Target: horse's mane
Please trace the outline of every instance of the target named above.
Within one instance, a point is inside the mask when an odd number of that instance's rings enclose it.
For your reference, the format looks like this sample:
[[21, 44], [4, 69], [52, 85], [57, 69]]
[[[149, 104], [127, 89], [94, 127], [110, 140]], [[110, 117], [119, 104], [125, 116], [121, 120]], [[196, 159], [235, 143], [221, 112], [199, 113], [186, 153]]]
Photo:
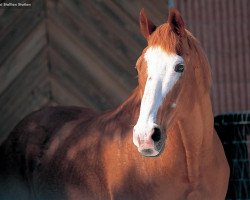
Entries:
[[[139, 114], [140, 103], [141, 101], [139, 94], [138, 96], [139, 90], [138, 92], [139, 88], [137, 86], [135, 89], [127, 100], [120, 105], [113, 109], [107, 111], [98, 116], [98, 119], [95, 120], [97, 120], [100, 127], [104, 130], [105, 130], [107, 125], [113, 127], [113, 129], [120, 128], [121, 132], [125, 131], [127, 126], [134, 127], [132, 126], [136, 125], [131, 123], [135, 123], [137, 118]], [[110, 131], [111, 134], [114, 131]]]
[[161, 25], [150, 35], [150, 37], [148, 41], [148, 46], [161, 46], [166, 52], [173, 53], [171, 52], [175, 53], [177, 52], [180, 41], [178, 37], [176, 37], [175, 33], [171, 30], [169, 24], [167, 23], [165, 23]]

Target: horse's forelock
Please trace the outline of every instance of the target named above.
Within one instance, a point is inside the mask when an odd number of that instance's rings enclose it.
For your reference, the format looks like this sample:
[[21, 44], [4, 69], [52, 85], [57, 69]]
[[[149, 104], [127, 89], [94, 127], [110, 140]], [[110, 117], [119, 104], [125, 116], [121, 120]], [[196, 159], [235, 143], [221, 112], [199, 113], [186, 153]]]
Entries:
[[148, 41], [148, 46], [159, 46], [163, 48], [166, 52], [171, 53], [177, 53], [177, 49], [179, 45], [180, 38], [172, 31], [170, 25], [167, 23], [165, 23], [158, 27], [155, 32], [151, 35]]

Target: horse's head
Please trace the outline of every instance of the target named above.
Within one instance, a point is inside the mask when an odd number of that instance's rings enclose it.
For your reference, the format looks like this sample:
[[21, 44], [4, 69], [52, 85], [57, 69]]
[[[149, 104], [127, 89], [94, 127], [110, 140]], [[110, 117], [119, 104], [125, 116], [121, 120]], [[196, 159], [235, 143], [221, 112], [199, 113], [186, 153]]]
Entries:
[[[143, 36], [147, 39], [148, 45], [143, 51], [136, 64], [139, 80], [139, 89], [141, 97], [141, 104], [139, 117], [133, 131], [133, 142], [137, 147], [139, 152], [145, 156], [157, 156], [163, 148], [167, 135], [167, 129], [171, 126], [178, 115], [186, 115], [189, 113], [182, 113], [188, 109], [183, 108], [192, 105], [193, 98], [195, 91], [188, 93], [184, 91], [200, 90], [204, 90], [204, 87], [199, 87], [199, 84], [204, 86], [203, 82], [210, 82], [205, 80], [204, 75], [208, 71], [200, 70], [203, 72], [196, 71], [200, 65], [208, 65], [205, 57], [198, 45], [198, 43], [192, 35], [186, 29], [182, 18], [179, 12], [175, 9], [170, 9], [169, 16], [167, 22], [157, 27], [147, 18], [143, 9], [140, 14], [140, 26]], [[196, 76], [202, 77], [197, 81]]]

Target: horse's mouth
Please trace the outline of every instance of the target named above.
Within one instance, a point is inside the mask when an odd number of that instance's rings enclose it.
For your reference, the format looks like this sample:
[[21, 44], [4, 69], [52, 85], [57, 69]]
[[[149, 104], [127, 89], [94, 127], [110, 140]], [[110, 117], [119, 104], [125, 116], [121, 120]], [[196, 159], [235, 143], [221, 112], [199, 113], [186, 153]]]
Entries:
[[154, 157], [159, 156], [162, 150], [164, 145], [163, 146], [163, 141], [162, 140], [158, 141], [159, 142], [152, 144], [154, 145], [147, 145], [149, 144], [144, 145], [143, 142], [138, 148], [138, 150], [143, 156], [148, 157]]

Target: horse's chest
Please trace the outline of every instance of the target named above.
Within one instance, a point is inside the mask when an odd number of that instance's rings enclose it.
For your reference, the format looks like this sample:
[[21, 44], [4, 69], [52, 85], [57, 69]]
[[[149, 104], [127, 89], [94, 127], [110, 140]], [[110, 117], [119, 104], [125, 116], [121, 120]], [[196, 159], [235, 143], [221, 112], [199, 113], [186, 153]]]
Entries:
[[126, 174], [125, 178], [118, 183], [111, 185], [111, 193], [112, 199], [129, 199], [133, 200], [134, 199], [138, 200], [139, 199], [148, 200], [171, 199], [185, 199], [185, 198], [190, 190], [188, 184], [185, 179], [179, 175], [173, 176], [168, 176], [161, 174], [155, 173], [155, 175], [147, 176], [146, 175], [142, 176], [143, 173], [136, 172], [136, 170], [132, 170]]
[[146, 200], [150, 200], [169, 199], [174, 200], [185, 199], [189, 191], [187, 186], [180, 184], [176, 184], [166, 183], [165, 185], [160, 183], [154, 184], [145, 183], [143, 184], [135, 184], [127, 185], [126, 188], [120, 188], [116, 190], [112, 191], [113, 200], [114, 199], [123, 199], [139, 200], [141, 199]]

